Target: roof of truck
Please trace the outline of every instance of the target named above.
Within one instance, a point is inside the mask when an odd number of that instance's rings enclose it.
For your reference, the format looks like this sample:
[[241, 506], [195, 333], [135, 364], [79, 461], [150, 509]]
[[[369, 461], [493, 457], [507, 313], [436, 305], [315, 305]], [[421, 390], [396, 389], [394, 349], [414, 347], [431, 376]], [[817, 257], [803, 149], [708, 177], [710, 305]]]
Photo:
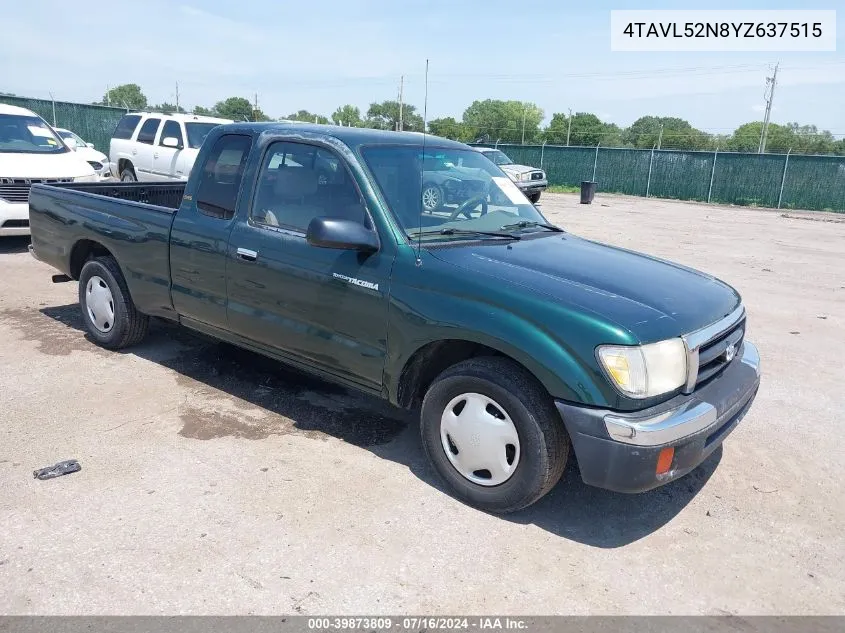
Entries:
[[4, 103], [0, 103], [0, 114], [14, 115], [19, 116], [38, 116], [37, 114], [27, 109], [21, 107], [10, 105]]
[[427, 145], [443, 148], [459, 148], [464, 149], [468, 147], [462, 143], [429, 134], [424, 135], [421, 132], [401, 132], [363, 128], [295, 122], [248, 123], [236, 123], [232, 125], [245, 131], [258, 132], [277, 131], [281, 133], [288, 133], [295, 130], [334, 137], [352, 148], [371, 144], [394, 145], [420, 145], [425, 135]]

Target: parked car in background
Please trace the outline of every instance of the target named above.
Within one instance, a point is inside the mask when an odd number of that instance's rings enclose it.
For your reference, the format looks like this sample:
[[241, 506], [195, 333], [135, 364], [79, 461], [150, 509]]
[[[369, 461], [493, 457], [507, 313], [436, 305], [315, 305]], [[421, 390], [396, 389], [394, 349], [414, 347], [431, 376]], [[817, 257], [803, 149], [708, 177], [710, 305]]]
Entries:
[[517, 164], [499, 149], [485, 147], [476, 147], [475, 149], [483, 154], [502, 169], [515, 183], [531, 202], [535, 203], [539, 201], [541, 193], [547, 189], [548, 185], [546, 174], [543, 170], [529, 166]]
[[29, 222], [28, 198], [30, 187], [33, 183], [52, 183], [78, 181], [96, 181], [97, 177], [92, 166], [71, 150], [43, 119], [30, 110], [0, 103], [0, 236], [19, 235], [29, 235]]
[[232, 123], [232, 120], [187, 114], [133, 113], [124, 116], [119, 122], [112, 136], [109, 155], [111, 174], [125, 182], [150, 181], [187, 180], [200, 147], [210, 131], [221, 124]]
[[85, 141], [79, 136], [73, 132], [67, 129], [54, 127], [53, 128], [69, 148], [74, 151], [87, 162], [93, 168], [99, 179], [103, 180], [110, 179], [111, 175], [108, 157], [100, 151], [96, 150], [93, 144]]

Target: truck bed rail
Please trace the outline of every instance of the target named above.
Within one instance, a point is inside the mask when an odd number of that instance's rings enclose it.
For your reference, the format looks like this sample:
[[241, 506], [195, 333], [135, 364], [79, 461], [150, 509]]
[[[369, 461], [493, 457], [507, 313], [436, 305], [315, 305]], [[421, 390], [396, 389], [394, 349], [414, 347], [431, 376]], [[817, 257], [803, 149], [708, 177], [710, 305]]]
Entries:
[[186, 182], [178, 182], [144, 183], [130, 182], [70, 182], [68, 183], [51, 183], [51, 186], [120, 199], [175, 209], [179, 208], [184, 194]]

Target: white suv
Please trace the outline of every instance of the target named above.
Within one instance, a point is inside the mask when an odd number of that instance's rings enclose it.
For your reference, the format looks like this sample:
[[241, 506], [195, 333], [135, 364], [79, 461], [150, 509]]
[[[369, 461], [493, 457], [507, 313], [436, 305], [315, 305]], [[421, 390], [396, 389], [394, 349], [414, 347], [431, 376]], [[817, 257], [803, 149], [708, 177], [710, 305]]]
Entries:
[[232, 123], [231, 120], [187, 114], [132, 113], [124, 116], [119, 122], [112, 136], [109, 156], [111, 173], [122, 181], [152, 181], [187, 180], [200, 147], [208, 133], [218, 125]]

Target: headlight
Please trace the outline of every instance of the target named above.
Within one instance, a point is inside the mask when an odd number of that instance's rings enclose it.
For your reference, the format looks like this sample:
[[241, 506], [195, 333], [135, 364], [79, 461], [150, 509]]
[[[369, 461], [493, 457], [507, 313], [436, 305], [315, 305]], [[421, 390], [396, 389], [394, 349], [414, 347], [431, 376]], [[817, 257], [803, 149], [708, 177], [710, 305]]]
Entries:
[[103, 164], [97, 161], [87, 161], [90, 166], [96, 171], [100, 171], [103, 167]]
[[682, 339], [676, 338], [642, 346], [600, 346], [597, 351], [601, 363], [615, 385], [627, 396], [640, 399], [656, 396], [669, 392], [685, 384], [687, 377], [686, 349]]

